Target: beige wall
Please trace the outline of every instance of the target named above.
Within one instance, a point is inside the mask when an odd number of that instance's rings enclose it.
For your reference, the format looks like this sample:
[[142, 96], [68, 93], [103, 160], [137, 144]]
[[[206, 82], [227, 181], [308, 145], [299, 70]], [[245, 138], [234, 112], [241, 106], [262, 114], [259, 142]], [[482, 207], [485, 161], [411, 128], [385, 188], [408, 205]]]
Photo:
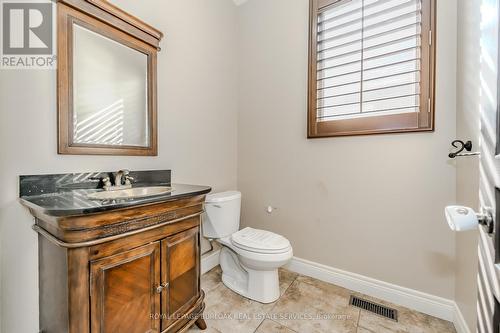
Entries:
[[[56, 118], [55, 73], [48, 71], [0, 71], [0, 171], [3, 189], [0, 193], [0, 296], [0, 332], [36, 332], [38, 328], [37, 243], [30, 216], [17, 202], [18, 174], [99, 170], [172, 168], [175, 182], [210, 184], [217, 191], [238, 187], [243, 193], [242, 224], [280, 232], [291, 240], [296, 256], [451, 299], [455, 297], [470, 326], [474, 327], [475, 291], [469, 287], [475, 283], [476, 244], [474, 234], [453, 235], [447, 228], [442, 212], [445, 205], [457, 202], [477, 206], [477, 179], [469, 175], [477, 172], [477, 164], [469, 161], [449, 162], [446, 158], [450, 141], [456, 137], [477, 137], [476, 93], [470, 87], [478, 83], [477, 60], [472, 53], [477, 47], [478, 0], [459, 0], [459, 71], [456, 91], [456, 0], [438, 0], [438, 37], [437, 128], [435, 133], [373, 136], [306, 140], [306, 89], [308, 0], [252, 0], [237, 8], [230, 0], [199, 1], [195, 0], [115, 0], [114, 2], [159, 28], [166, 34], [159, 59], [159, 156], [154, 158], [62, 156], [56, 155]], [[268, 204], [278, 208], [273, 214], [266, 214]]]
[[192, 0], [121, 0], [115, 2], [162, 30], [166, 34], [159, 57], [159, 156], [154, 158], [128, 157], [58, 156], [56, 152], [56, 81], [55, 72], [30, 70], [0, 71], [0, 137], [1, 175], [0, 208], [2, 276], [1, 281], [1, 303], [3, 314], [1, 332], [14, 332], [31, 333], [38, 332], [37, 236], [30, 228], [32, 220], [28, 212], [18, 204], [18, 175], [61, 172], [74, 172], [94, 170], [117, 170], [121, 168], [140, 169], [172, 169], [174, 181], [212, 185], [216, 191], [236, 188], [236, 139], [236, 58], [234, 48], [236, 42], [235, 7], [231, 0], [204, 1]]
[[[457, 90], [457, 137], [465, 140], [469, 139], [473, 141], [478, 150], [479, 140], [480, 71], [480, 46], [481, 30], [480, 26], [481, 18], [481, 6], [482, 0], [458, 0], [458, 35]], [[477, 285], [476, 281], [477, 271], [477, 231], [456, 234], [456, 274], [455, 299], [472, 332], [476, 326], [476, 313]], [[457, 175], [457, 203], [478, 209], [479, 179], [479, 167], [478, 158], [472, 158], [460, 159], [456, 161]]]
[[[446, 160], [449, 146], [456, 133], [455, 113], [456, 97], [456, 0], [438, 0], [438, 59], [435, 133], [368, 136], [306, 140], [306, 95], [308, 0], [252, 0], [239, 7], [240, 83], [238, 146], [238, 186], [243, 194], [242, 220], [244, 225], [278, 232], [290, 239], [296, 256], [331, 266], [450, 299], [454, 299], [455, 237], [449, 230], [443, 216], [444, 206], [455, 202], [455, 166]], [[267, 214], [265, 208], [268, 204], [279, 208], [272, 214]]]

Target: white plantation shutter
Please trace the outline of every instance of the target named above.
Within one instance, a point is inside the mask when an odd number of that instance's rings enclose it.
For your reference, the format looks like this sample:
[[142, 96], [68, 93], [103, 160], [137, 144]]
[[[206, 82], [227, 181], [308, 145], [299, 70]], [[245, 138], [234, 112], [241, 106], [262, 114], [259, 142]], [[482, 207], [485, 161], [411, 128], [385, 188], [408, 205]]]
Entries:
[[[361, 134], [375, 130], [390, 131], [417, 129], [431, 125], [430, 114], [423, 117], [418, 113], [430, 111], [430, 68], [431, 48], [430, 17], [424, 18], [423, 4], [430, 4], [430, 0], [349, 0], [331, 1], [311, 0], [316, 2], [312, 29], [316, 29], [310, 36], [315, 39], [311, 46], [312, 70], [310, 74], [310, 90], [313, 86], [315, 91], [310, 91], [310, 119], [317, 123], [346, 120], [340, 127], [349, 133], [349, 124], [365, 119], [365, 125], [353, 127], [354, 131], [359, 127]], [[386, 118], [392, 125], [387, 127], [382, 124], [383, 116], [391, 116]], [[365, 118], [378, 117], [376, 122]], [[325, 6], [318, 8], [325, 1]], [[422, 68], [427, 68], [425, 74]]]

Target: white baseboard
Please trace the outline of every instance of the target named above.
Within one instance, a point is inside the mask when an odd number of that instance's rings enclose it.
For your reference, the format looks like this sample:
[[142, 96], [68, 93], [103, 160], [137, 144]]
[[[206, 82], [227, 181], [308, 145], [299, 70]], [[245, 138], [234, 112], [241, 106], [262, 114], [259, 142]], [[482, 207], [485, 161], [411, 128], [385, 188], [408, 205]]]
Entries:
[[[284, 268], [302, 275], [309, 276], [322, 281], [330, 283], [402, 306], [442, 319], [453, 322], [458, 333], [471, 333], [471, 332], [457, 304], [452, 300], [447, 299], [371, 278], [358, 274], [345, 271], [297, 257], [293, 257], [292, 259]], [[219, 257], [220, 249], [204, 254], [201, 260], [201, 273], [204, 274], [219, 264]]]
[[327, 282], [386, 301], [412, 309], [429, 315], [453, 322], [456, 316], [455, 312], [457, 308], [454, 301], [396, 285], [324, 265], [303, 259], [294, 257], [286, 267], [289, 270]]
[[455, 302], [454, 311], [454, 317], [453, 322], [455, 326], [457, 333], [471, 333], [471, 331], [467, 324], [464, 317], [457, 304]]
[[209, 252], [203, 255], [201, 259], [201, 274], [204, 274], [212, 269], [218, 265], [219, 265], [219, 259], [220, 249], [218, 249]]

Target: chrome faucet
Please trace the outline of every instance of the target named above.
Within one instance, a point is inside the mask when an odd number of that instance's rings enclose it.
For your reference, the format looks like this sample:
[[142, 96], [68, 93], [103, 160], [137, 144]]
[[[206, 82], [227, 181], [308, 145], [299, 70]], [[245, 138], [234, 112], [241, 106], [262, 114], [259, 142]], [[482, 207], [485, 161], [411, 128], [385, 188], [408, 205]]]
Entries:
[[119, 170], [116, 174], [115, 176], [114, 183], [115, 186], [122, 186], [123, 184], [123, 179], [130, 174], [128, 170]]
[[108, 177], [106, 182], [104, 182], [104, 190], [109, 191], [132, 188], [132, 181], [135, 179], [129, 175], [131, 171], [123, 169], [125, 170], [120, 170], [115, 174], [114, 179], [114, 184], [112, 187], [110, 182]]

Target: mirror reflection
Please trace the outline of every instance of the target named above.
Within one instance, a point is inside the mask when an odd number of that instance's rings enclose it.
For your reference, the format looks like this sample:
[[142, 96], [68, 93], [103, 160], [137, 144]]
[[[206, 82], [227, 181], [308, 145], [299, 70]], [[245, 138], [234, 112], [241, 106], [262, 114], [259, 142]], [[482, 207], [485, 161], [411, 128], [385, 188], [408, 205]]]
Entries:
[[148, 104], [148, 56], [140, 51], [133, 49], [76, 24], [73, 29], [73, 142], [77, 144], [94, 145], [109, 145], [147, 147], [149, 143]]

